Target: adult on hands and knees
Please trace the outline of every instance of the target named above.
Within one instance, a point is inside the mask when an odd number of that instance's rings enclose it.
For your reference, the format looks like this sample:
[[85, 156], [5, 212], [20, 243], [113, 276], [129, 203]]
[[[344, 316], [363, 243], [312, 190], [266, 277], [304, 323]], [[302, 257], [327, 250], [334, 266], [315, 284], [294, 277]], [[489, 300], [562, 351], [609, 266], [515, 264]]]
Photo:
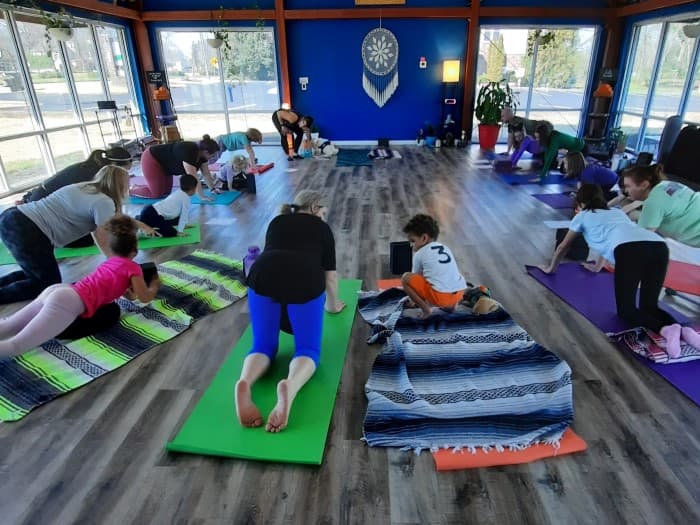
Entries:
[[[8, 303], [34, 299], [47, 287], [61, 282], [61, 275], [54, 253], [54, 248], [64, 246], [92, 232], [97, 247], [108, 257], [111, 253], [108, 243], [109, 235], [104, 226], [110, 218], [121, 212], [122, 204], [128, 193], [129, 174], [124, 168], [109, 165], [100, 169], [92, 182], [68, 185], [42, 199], [7, 209], [0, 216], [0, 237], [19, 265], [21, 270], [0, 277], [0, 303]], [[142, 225], [147, 234], [154, 234], [152, 229]]]
[[248, 296], [253, 338], [253, 346], [244, 362], [240, 378], [235, 387], [235, 402], [238, 419], [243, 426], [256, 427], [263, 425], [263, 416], [252, 400], [251, 391], [253, 385], [268, 369], [277, 352], [280, 328], [284, 325], [283, 319], [287, 317], [294, 337], [295, 352], [289, 367], [288, 376], [277, 384], [277, 404], [269, 415], [265, 429], [270, 432], [279, 432], [286, 428], [291, 408], [297, 394], [314, 373], [319, 363], [324, 312], [339, 313], [346, 305], [338, 297], [338, 280], [336, 271], [335, 244], [332, 231], [325, 221], [326, 208], [322, 195], [317, 191], [305, 190], [297, 194], [293, 203], [283, 205], [280, 213], [270, 224], [267, 230], [265, 248], [252, 266], [248, 278]]
[[[211, 191], [215, 192], [215, 181], [208, 169], [208, 160], [219, 151], [219, 145], [206, 133], [198, 143], [186, 141], [169, 143], [152, 146], [145, 150], [141, 158], [141, 168], [147, 185], [135, 185], [130, 190], [131, 196], [156, 199], [165, 197], [171, 192], [173, 184], [173, 176], [189, 174], [196, 177], [200, 171]], [[212, 199], [204, 196], [201, 184], [197, 184], [197, 195], [203, 200], [211, 201]]]

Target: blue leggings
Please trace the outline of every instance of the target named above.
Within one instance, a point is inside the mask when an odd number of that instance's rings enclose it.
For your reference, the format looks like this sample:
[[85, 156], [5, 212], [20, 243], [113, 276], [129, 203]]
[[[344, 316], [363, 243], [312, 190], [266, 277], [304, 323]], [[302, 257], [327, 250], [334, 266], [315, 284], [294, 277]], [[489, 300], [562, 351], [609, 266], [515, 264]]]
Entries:
[[[325, 300], [325, 291], [316, 298], [301, 304], [290, 304], [286, 305], [293, 333], [295, 344], [294, 358], [299, 357], [309, 357], [318, 366], [320, 356]], [[270, 360], [274, 360], [278, 350], [281, 314], [283, 305], [266, 296], [256, 294], [250, 287], [248, 293], [249, 306], [253, 335], [253, 347], [248, 354], [259, 353], [269, 356]]]

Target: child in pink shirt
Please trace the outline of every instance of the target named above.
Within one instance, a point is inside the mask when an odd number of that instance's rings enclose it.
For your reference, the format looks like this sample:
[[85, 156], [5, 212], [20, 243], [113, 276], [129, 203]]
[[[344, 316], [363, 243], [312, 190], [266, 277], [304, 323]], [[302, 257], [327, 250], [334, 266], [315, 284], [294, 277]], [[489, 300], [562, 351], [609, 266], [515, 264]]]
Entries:
[[150, 302], [156, 295], [160, 282], [156, 276], [147, 286], [140, 265], [132, 260], [138, 251], [136, 234], [138, 227], [134, 220], [127, 216], [115, 216], [104, 225], [109, 234], [109, 245], [112, 256], [89, 275], [74, 284], [56, 284], [45, 289], [36, 299], [19, 311], [7, 318], [0, 320], [0, 357], [14, 356], [37, 346], [57, 336], [79, 317], [90, 318], [100, 306], [107, 304], [124, 295], [131, 299], [136, 298], [143, 302]]

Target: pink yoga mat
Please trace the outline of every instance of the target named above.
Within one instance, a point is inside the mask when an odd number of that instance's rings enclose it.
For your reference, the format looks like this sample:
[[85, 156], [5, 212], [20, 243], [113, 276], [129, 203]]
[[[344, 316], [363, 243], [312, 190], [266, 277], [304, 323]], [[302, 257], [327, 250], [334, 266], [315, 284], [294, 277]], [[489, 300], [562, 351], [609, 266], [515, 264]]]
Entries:
[[[535, 267], [526, 267], [529, 274], [584, 316], [593, 324], [603, 332], [619, 332], [633, 327], [616, 315], [616, 306], [614, 294], [614, 275], [608, 272], [592, 273], [576, 263], [561, 264], [554, 275], [545, 274]], [[634, 355], [640, 362], [658, 373], [697, 404], [700, 405], [700, 360], [673, 364], [657, 364], [647, 359]], [[678, 322], [687, 323], [688, 319], [665, 304], [660, 302], [660, 307], [669, 312]]]

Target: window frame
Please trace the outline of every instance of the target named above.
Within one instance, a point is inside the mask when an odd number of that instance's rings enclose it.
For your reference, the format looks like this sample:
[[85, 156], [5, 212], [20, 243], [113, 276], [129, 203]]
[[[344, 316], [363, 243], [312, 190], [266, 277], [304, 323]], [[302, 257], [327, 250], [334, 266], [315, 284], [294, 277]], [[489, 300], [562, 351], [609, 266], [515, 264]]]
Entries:
[[[38, 11], [28, 8], [0, 4], [16, 56], [18, 71], [27, 100], [27, 108], [33, 121], [38, 129], [0, 137], [0, 143], [34, 136], [38, 138], [39, 147], [46, 171], [46, 177], [56, 172], [55, 154], [50, 143], [49, 134], [69, 130], [78, 129], [82, 138], [83, 154], [87, 157], [92, 149], [102, 148], [103, 144], [91, 144], [87, 127], [101, 123], [107, 125], [115, 119], [103, 117], [98, 119], [96, 115], [88, 116], [81, 106], [77, 88], [65, 42], [54, 42], [58, 52], [68, 88], [68, 94], [77, 119], [76, 123], [59, 126], [47, 126], [43, 118], [39, 101], [32, 79], [24, 47], [20, 38], [15, 12], [36, 19], [37, 24], [41, 25]], [[134, 81], [133, 64], [128, 52], [127, 28], [119, 24], [106, 22], [80, 17], [73, 17], [77, 22], [89, 28], [89, 35], [95, 50], [99, 77], [106, 100], [112, 100], [110, 88], [96, 29], [100, 26], [114, 28], [118, 36], [124, 67], [125, 80], [129, 96], [129, 103], [135, 128], [137, 135], [142, 116], [141, 106]], [[0, 197], [15, 193], [36, 185], [36, 181], [13, 185], [9, 174], [2, 159], [0, 157]]]

